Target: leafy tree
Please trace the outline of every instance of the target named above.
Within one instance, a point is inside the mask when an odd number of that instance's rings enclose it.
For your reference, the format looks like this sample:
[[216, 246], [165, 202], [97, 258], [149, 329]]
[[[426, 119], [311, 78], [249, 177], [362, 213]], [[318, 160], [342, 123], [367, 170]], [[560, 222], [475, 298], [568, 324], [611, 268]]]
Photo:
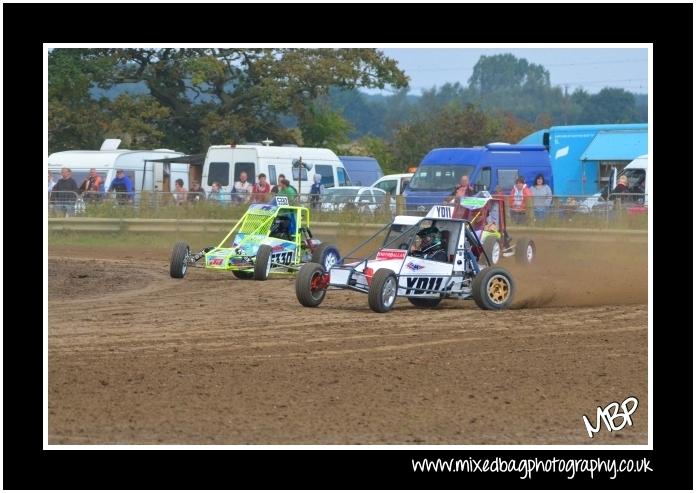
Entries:
[[325, 105], [316, 104], [311, 107], [302, 120], [299, 127], [303, 141], [302, 145], [313, 147], [325, 147], [336, 149], [338, 145], [345, 143], [349, 141], [349, 134], [353, 127], [337, 112], [330, 109]]

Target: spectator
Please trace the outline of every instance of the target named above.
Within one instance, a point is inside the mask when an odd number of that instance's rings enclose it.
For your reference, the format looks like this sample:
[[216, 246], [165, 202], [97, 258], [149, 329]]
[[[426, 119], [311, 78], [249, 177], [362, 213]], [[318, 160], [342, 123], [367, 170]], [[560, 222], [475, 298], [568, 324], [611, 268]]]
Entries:
[[101, 188], [103, 184], [101, 176], [98, 175], [95, 168], [91, 168], [88, 175], [80, 186], [80, 191], [82, 194], [85, 201], [97, 201], [101, 200]]
[[48, 192], [50, 193], [56, 183], [51, 172], [49, 170], [48, 172]]
[[529, 204], [529, 200], [531, 196], [531, 192], [526, 185], [523, 177], [519, 176], [516, 180], [516, 182], [512, 189], [510, 194], [511, 216], [514, 223], [519, 224], [523, 223], [526, 217], [527, 208]]
[[258, 179], [257, 183], [253, 185], [252, 190], [252, 202], [259, 203], [264, 203], [268, 201], [268, 195], [270, 194], [271, 190], [270, 184], [266, 180], [266, 175], [262, 173], [258, 175]]
[[297, 192], [294, 187], [291, 186], [289, 180], [283, 179], [280, 183], [279, 190], [277, 194], [279, 196], [284, 196], [288, 197], [289, 204], [294, 204], [297, 196]]
[[552, 201], [552, 192], [550, 187], [545, 182], [543, 175], [540, 174], [535, 177], [535, 184], [531, 189], [531, 193], [533, 197], [533, 210], [535, 219], [541, 220], [545, 219]]
[[627, 175], [621, 175], [618, 179], [617, 185], [615, 187], [612, 191], [610, 197], [609, 195], [609, 200], [622, 199], [626, 199], [626, 196], [621, 194], [625, 194], [629, 193], [628, 180]]
[[72, 215], [74, 212], [77, 195], [79, 189], [73, 178], [71, 177], [72, 173], [70, 168], [64, 167], [61, 170], [61, 174], [62, 178], [52, 187], [51, 194], [51, 202], [53, 202], [57, 211], [65, 214], [66, 217]]
[[471, 196], [475, 195], [474, 189], [470, 186], [469, 181], [469, 177], [466, 175], [462, 175], [458, 184], [453, 191], [445, 200], [447, 203], [451, 203], [458, 199], [462, 197]]
[[187, 200], [187, 191], [184, 185], [183, 179], [175, 179], [175, 191], [173, 194], [177, 205], [183, 205]]
[[208, 200], [211, 201], [223, 201], [224, 199], [222, 194], [221, 191], [220, 183], [218, 182], [213, 182], [211, 186], [211, 190], [208, 196]]
[[321, 197], [324, 192], [324, 187], [321, 181], [321, 174], [314, 174], [314, 182], [310, 190], [310, 207], [314, 209], [320, 207], [321, 201]]
[[201, 187], [199, 181], [193, 181], [190, 190], [188, 191], [187, 198], [188, 201], [194, 203], [206, 200], [206, 195], [205, 191]]
[[244, 203], [249, 201], [253, 186], [247, 181], [248, 177], [246, 172], [242, 171], [239, 176], [239, 181], [235, 182], [232, 189], [231, 193], [233, 201], [240, 203]]
[[115, 192], [118, 203], [124, 204], [132, 200], [134, 191], [132, 182], [128, 176], [126, 176], [123, 169], [118, 169], [116, 177], [112, 180], [107, 192]]
[[278, 184], [273, 186], [271, 190], [272, 195], [273, 194], [277, 194], [280, 190], [280, 188], [281, 182], [285, 179], [285, 175], [284, 174], [280, 174], [279, 176], [278, 174]]

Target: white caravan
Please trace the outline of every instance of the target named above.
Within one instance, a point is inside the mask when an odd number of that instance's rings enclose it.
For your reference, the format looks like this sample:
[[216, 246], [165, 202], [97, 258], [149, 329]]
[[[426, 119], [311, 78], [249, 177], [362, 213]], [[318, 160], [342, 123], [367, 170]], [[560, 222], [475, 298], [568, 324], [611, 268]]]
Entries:
[[[277, 185], [279, 175], [284, 174], [293, 187], [302, 193], [309, 193], [315, 174], [320, 174], [322, 184], [326, 187], [349, 186], [349, 180], [341, 160], [330, 149], [289, 146], [269, 146], [248, 144], [246, 145], [215, 145], [210, 147], [205, 158], [202, 174], [202, 186], [208, 193], [214, 181], [220, 183], [222, 190], [229, 193], [242, 172], [246, 172], [249, 183], [255, 183], [259, 174], [264, 172], [270, 185]], [[311, 165], [311, 169], [293, 167], [293, 162], [301, 158], [304, 163]]]
[[107, 190], [118, 169], [123, 169], [132, 182], [135, 191], [172, 191], [175, 180], [179, 178], [183, 179], [186, 187], [188, 187], [189, 175], [189, 165], [185, 163], [164, 163], [151, 161], [183, 156], [183, 153], [167, 149], [143, 150], [136, 150], [118, 149], [120, 139], [106, 139], [99, 150], [72, 150], [53, 153], [48, 158], [48, 169], [53, 175], [56, 182], [60, 177], [60, 169], [66, 166], [72, 170], [72, 176], [79, 187], [88, 174], [90, 169], [95, 168], [103, 180], [105, 190]]

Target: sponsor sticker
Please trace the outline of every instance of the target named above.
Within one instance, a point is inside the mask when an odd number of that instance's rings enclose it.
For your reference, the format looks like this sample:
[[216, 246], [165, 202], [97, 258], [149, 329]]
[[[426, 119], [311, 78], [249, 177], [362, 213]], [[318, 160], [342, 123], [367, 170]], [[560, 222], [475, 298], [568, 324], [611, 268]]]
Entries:
[[418, 264], [417, 264], [411, 261], [407, 263], [406, 266], [409, 270], [417, 271], [424, 268], [426, 266]]
[[392, 249], [383, 249], [378, 252], [376, 256], [376, 260], [402, 259], [406, 257], [406, 250]]

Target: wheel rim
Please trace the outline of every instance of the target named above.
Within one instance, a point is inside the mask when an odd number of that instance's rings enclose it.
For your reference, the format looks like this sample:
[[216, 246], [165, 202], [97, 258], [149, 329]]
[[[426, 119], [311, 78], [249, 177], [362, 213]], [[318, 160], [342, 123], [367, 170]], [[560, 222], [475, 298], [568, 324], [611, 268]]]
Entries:
[[493, 245], [491, 255], [491, 260], [493, 264], [497, 264], [499, 260], [500, 256], [500, 246], [498, 242], [496, 241]]
[[487, 282], [487, 294], [490, 301], [499, 305], [507, 301], [510, 295], [510, 282], [504, 275], [495, 275]]
[[266, 271], [265, 274], [267, 278], [270, 274], [272, 262], [271, 261], [271, 257], [269, 256], [266, 267]]
[[187, 268], [188, 261], [189, 259], [190, 252], [187, 248], [186, 254], [183, 260], [182, 265], [181, 271], [182, 275], [185, 275]]
[[320, 271], [316, 271], [312, 276], [310, 282], [310, 289], [309, 289], [313, 299], [317, 300], [317, 299], [321, 298], [322, 294], [325, 291], [321, 289], [317, 289], [313, 290], [311, 287], [314, 282], [313, 282], [317, 277], [321, 277], [322, 273]]
[[534, 255], [534, 249], [532, 245], [533, 244], [528, 244], [526, 250], [526, 254], [527, 262], [531, 263], [533, 259]]
[[382, 301], [384, 306], [388, 307], [392, 305], [395, 299], [396, 295], [396, 283], [395, 278], [391, 277], [386, 280], [382, 292]]
[[337, 263], [338, 259], [335, 253], [331, 252], [326, 255], [325, 259], [324, 266], [327, 271], [333, 266]]

